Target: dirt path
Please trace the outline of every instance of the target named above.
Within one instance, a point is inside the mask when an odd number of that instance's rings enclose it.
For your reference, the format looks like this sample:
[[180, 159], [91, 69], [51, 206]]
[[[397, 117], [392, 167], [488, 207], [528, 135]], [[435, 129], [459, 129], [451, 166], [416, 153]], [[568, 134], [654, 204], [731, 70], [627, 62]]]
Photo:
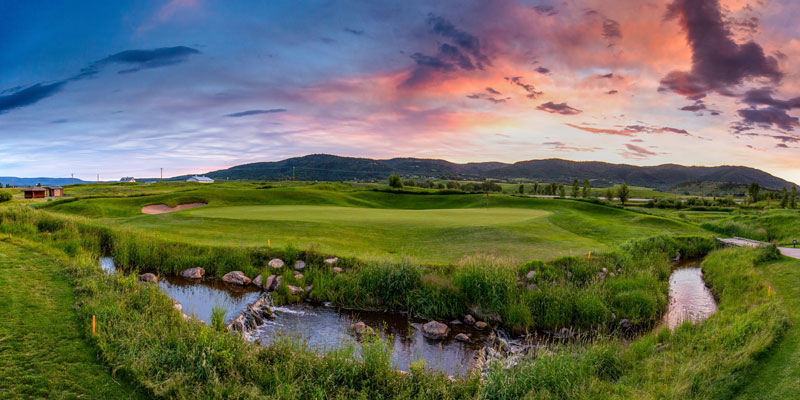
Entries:
[[168, 213], [204, 206], [208, 203], [197, 202], [195, 203], [191, 203], [181, 204], [174, 207], [170, 207], [165, 204], [161, 204], [149, 205], [142, 207], [141, 212], [145, 214], [152, 214], [150, 215]]

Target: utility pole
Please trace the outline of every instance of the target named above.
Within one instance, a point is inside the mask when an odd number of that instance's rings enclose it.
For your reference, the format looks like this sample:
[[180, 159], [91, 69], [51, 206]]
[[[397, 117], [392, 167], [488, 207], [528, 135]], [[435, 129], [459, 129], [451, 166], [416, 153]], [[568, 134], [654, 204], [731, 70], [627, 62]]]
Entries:
[[160, 179], [163, 180], [163, 168], [164, 167], [160, 168]]
[[71, 173], [71, 184], [74, 185], [74, 173]]
[[292, 169], [293, 173], [292, 171], [292, 181], [296, 180], [295, 179], [295, 168], [293, 165]]
[[97, 175], [97, 181], [99, 184], [100, 181], [99, 176], [99, 172]]

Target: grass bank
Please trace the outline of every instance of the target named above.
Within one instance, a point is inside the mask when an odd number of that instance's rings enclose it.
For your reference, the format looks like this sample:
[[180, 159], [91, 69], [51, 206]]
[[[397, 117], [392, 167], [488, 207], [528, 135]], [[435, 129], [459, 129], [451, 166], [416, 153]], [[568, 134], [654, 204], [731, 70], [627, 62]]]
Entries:
[[29, 398], [100, 398], [131, 399], [142, 398], [121, 374], [115, 378], [98, 354], [98, 350], [85, 337], [88, 325], [85, 313], [76, 313], [73, 308], [76, 300], [73, 294], [73, 286], [59, 262], [30, 250], [0, 240], [0, 315], [0, 398], [6, 399]]

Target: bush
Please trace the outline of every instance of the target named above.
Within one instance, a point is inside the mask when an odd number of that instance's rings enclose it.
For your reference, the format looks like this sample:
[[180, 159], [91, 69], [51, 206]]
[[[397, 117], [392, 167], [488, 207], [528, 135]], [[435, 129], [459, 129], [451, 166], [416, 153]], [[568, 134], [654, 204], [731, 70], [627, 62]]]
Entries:
[[0, 203], [10, 201], [13, 197], [12, 193], [8, 191], [0, 191]]

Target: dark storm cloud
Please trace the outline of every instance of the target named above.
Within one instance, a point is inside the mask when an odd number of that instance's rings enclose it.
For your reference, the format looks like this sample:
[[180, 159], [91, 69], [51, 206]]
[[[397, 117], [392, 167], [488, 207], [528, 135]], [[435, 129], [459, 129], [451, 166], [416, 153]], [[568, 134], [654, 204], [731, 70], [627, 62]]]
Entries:
[[537, 67], [536, 70], [536, 72], [543, 74], [547, 74], [551, 71], [547, 68], [543, 67]]
[[504, 79], [510, 83], [514, 85], [518, 86], [524, 89], [527, 93], [526, 97], [530, 99], [534, 99], [540, 95], [544, 93], [540, 91], [537, 91], [534, 85], [525, 83], [523, 81], [523, 77], [519, 76], [514, 77], [505, 77]]
[[707, 109], [706, 105], [701, 101], [698, 101], [693, 104], [679, 108], [683, 111], [697, 112], [702, 111]]
[[117, 53], [98, 61], [91, 66], [89, 70], [109, 64], [118, 64], [130, 66], [131, 68], [119, 71], [120, 74], [136, 72], [145, 69], [150, 69], [173, 65], [186, 61], [189, 56], [201, 53], [196, 49], [184, 46], [176, 46], [144, 50], [128, 50]]
[[0, 96], [0, 114], [4, 113], [10, 110], [34, 104], [59, 92], [66, 83], [66, 81], [61, 81], [49, 84], [43, 84], [39, 83], [23, 89], [19, 89], [11, 94]]
[[468, 56], [464, 55], [457, 47], [445, 43], [440, 46], [439, 53], [441, 57], [448, 60], [452, 63], [458, 65], [462, 69], [467, 70], [471, 70], [475, 69], [475, 67]]
[[746, 92], [741, 100], [752, 106], [762, 105], [787, 110], [794, 108], [800, 108], [800, 97], [796, 97], [788, 100], [780, 100], [772, 97], [773, 91], [771, 88], [762, 88], [758, 89], [753, 89]]
[[545, 111], [549, 113], [554, 113], [564, 115], [575, 115], [581, 113], [582, 111], [569, 106], [565, 103], [558, 103], [548, 102], [542, 104], [537, 107], [538, 110]]
[[360, 36], [364, 34], [364, 30], [361, 30], [347, 27], [343, 29], [345, 30], [344, 31], [355, 35]]
[[605, 19], [603, 22], [603, 37], [609, 40], [615, 40], [623, 37], [622, 35], [619, 22], [611, 19]]
[[479, 69], [483, 69], [483, 65], [491, 65], [490, 59], [481, 52], [481, 47], [479, 38], [472, 34], [459, 29], [445, 18], [429, 13], [427, 22], [433, 32], [446, 38], [452, 39], [456, 45], [474, 57], [475, 63]]
[[275, 109], [258, 109], [243, 111], [225, 115], [227, 117], [241, 117], [262, 114], [266, 114], [286, 112], [288, 110], [280, 108]]
[[732, 33], [725, 24], [718, 0], [697, 1], [693, 0], [676, 0], [668, 6], [666, 19], [678, 19], [687, 34], [687, 40], [692, 50], [692, 69], [688, 71], [673, 71], [661, 80], [661, 91], [669, 90], [685, 96], [694, 96], [714, 91], [724, 94], [731, 94], [731, 88], [741, 83], [746, 79], [763, 78], [778, 82], [783, 76], [774, 57], [765, 55], [761, 46], [752, 41], [740, 45], [732, 39]]
[[644, 157], [651, 156], [659, 154], [658, 153], [648, 150], [643, 147], [631, 144], [625, 144], [625, 146], [629, 152], [631, 152], [635, 155], [639, 157]]
[[780, 129], [791, 131], [796, 127], [800, 126], [800, 119], [791, 116], [783, 109], [772, 106], [759, 109], [754, 108], [737, 110], [739, 115], [742, 119], [742, 123], [750, 125], [756, 125], [764, 127], [772, 127], [773, 125]]

